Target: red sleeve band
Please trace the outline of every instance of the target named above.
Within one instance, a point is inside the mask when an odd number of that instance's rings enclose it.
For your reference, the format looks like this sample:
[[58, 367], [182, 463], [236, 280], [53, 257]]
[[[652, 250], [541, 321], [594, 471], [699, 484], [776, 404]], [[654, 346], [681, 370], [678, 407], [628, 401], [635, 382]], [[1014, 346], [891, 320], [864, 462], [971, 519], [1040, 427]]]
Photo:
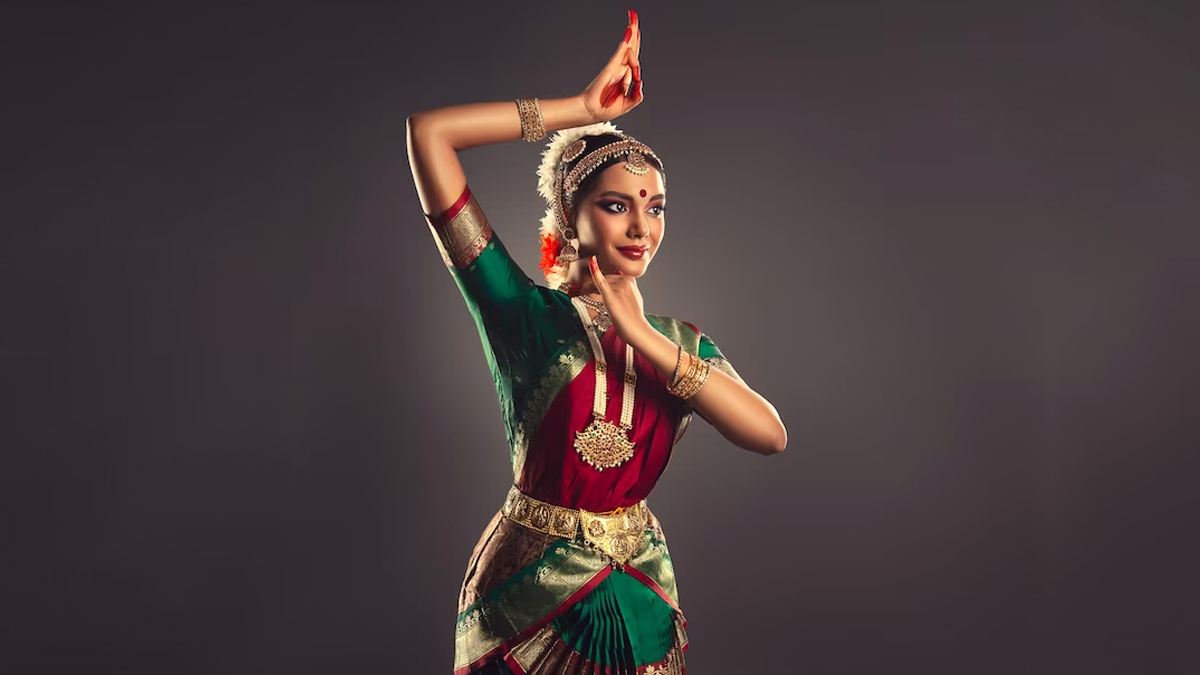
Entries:
[[454, 218], [465, 206], [470, 199], [472, 194], [468, 185], [465, 185], [462, 193], [450, 207], [440, 214], [431, 216], [427, 214], [427, 216], [433, 224], [444, 225]]

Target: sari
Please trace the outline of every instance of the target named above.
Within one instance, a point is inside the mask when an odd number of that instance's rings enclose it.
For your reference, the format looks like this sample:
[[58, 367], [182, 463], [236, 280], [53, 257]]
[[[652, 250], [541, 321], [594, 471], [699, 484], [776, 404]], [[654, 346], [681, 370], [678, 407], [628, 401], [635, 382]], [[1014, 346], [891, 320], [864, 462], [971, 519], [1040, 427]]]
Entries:
[[[619, 512], [643, 502], [661, 476], [695, 412], [688, 402], [667, 392], [668, 379], [635, 351], [636, 391], [630, 435], [636, 449], [632, 459], [601, 471], [586, 463], [574, 447], [575, 434], [591, 422], [596, 371], [593, 354], [577, 310], [566, 293], [534, 283], [510, 257], [468, 186], [452, 206], [439, 215], [425, 215], [439, 250], [475, 322], [500, 403], [516, 491], [541, 502], [596, 513]], [[683, 674], [688, 640], [669, 549], [660, 523], [649, 509], [636, 549], [624, 564], [617, 564], [579, 536], [554, 536], [521, 524], [498, 511], [482, 533], [469, 561], [459, 597], [455, 636], [454, 675], [521, 675], [590, 673], [654, 675]], [[647, 322], [674, 343], [740, 380], [713, 340], [688, 321], [646, 313]], [[600, 337], [608, 367], [606, 421], [620, 417], [625, 344], [612, 326]]]

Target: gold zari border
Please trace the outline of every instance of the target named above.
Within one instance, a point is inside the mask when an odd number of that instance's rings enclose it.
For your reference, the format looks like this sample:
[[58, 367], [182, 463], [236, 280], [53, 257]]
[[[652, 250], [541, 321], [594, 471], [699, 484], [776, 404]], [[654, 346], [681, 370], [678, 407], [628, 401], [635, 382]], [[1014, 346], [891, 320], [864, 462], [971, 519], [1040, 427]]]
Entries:
[[721, 371], [740, 382], [744, 382], [740, 376], [735, 370], [728, 360], [723, 357], [710, 357], [705, 359], [712, 367]]
[[603, 666], [586, 658], [565, 643], [552, 624], [542, 628], [530, 638], [513, 649], [508, 657], [527, 673], [554, 673], [558, 675], [568, 674], [573, 675], [596, 672], [618, 672], [633, 675], [682, 675], [686, 664], [682, 647], [688, 643], [681, 627], [682, 620], [677, 613], [674, 643], [661, 661], [636, 667], [632, 670]]
[[461, 269], [469, 267], [478, 257], [487, 246], [493, 235], [493, 230], [473, 193], [461, 210], [448, 222], [433, 218], [427, 218], [445, 265]]
[[520, 480], [527, 452], [536, 430], [554, 399], [568, 384], [584, 370], [591, 352], [589, 344], [573, 338], [572, 343], [558, 354], [556, 361], [541, 378], [527, 399], [525, 411], [518, 425], [513, 451], [513, 470], [514, 480]]

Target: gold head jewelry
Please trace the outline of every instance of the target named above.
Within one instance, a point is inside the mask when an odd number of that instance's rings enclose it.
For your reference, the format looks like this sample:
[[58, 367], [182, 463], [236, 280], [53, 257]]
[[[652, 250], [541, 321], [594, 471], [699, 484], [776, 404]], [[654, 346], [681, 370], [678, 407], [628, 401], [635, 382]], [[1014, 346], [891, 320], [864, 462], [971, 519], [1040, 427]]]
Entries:
[[[663, 161], [645, 144], [624, 133], [609, 121], [560, 130], [554, 135], [543, 154], [538, 171], [538, 191], [549, 205], [541, 221], [540, 234], [552, 236], [564, 242], [557, 259], [557, 265], [548, 270], [546, 276], [549, 285], [561, 290], [566, 288], [567, 267], [579, 258], [577, 233], [570, 224], [568, 207], [583, 181], [603, 164], [615, 158], [624, 158], [623, 166], [634, 175], [646, 175], [651, 167], [648, 158], [653, 158], [662, 167]], [[618, 136], [618, 141], [600, 137], [604, 135]]]

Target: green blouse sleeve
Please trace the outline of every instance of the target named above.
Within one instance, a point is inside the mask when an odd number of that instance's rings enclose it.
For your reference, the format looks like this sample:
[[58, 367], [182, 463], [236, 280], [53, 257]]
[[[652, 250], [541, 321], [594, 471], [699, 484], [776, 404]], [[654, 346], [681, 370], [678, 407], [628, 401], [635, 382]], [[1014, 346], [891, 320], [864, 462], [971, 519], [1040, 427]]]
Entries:
[[[697, 354], [700, 358], [710, 363], [713, 368], [721, 371], [739, 381], [743, 381], [717, 345], [707, 334], [700, 332]], [[707, 422], [707, 418], [688, 403], [686, 408], [689, 413], [694, 412], [700, 415]]]
[[708, 335], [702, 332], [700, 335], [700, 340], [698, 352], [698, 356], [708, 362], [715, 368], [738, 380], [744, 382], [716, 344]]
[[534, 283], [511, 257], [495, 232], [469, 187], [465, 187], [459, 199], [443, 213], [426, 217], [443, 260], [461, 292], [478, 330], [486, 359], [495, 383], [511, 448], [516, 444], [518, 408], [525, 399], [536, 375], [544, 368], [550, 355], [563, 344], [547, 289]]
[[458, 285], [470, 310], [490, 326], [499, 328], [508, 323], [514, 310], [519, 310], [535, 294], [535, 284], [509, 255], [468, 186], [456, 202], [441, 214], [426, 217], [444, 262]]

